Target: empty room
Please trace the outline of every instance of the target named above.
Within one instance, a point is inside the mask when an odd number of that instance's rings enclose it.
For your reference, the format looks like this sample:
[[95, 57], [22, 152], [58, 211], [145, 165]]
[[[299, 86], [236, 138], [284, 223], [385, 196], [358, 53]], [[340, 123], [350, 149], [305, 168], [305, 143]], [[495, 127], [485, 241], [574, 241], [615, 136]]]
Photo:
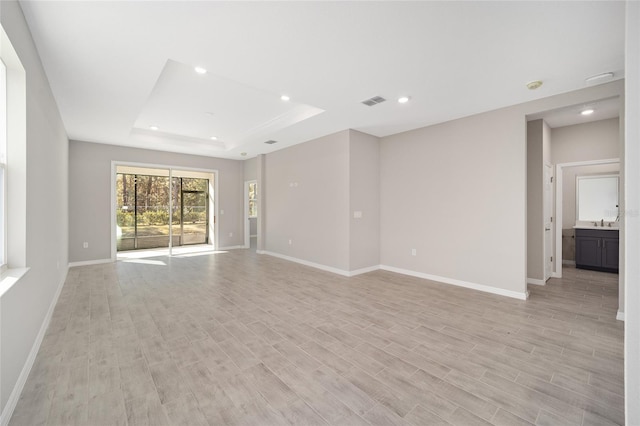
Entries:
[[9, 0], [0, 2], [0, 402], [0, 425], [640, 425], [640, 231], [640, 3], [635, 1], [342, 1], [65, 1]]

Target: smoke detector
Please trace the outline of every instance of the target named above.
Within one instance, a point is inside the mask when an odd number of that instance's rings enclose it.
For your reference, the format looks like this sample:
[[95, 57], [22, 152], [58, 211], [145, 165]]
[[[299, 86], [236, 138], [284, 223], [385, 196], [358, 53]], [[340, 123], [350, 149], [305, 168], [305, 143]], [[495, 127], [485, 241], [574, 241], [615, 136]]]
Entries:
[[535, 90], [542, 86], [543, 84], [543, 82], [539, 80], [535, 80], [527, 83], [526, 86], [529, 90]]
[[606, 72], [600, 74], [589, 77], [585, 79], [586, 84], [591, 85], [599, 84], [612, 80], [614, 76], [614, 72]]

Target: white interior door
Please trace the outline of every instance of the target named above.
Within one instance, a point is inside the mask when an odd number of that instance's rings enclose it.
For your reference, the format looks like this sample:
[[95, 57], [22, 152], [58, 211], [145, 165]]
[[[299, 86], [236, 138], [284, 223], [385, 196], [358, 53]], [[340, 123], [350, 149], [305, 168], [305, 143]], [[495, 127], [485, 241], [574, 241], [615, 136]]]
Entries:
[[553, 214], [553, 168], [551, 164], [546, 164], [544, 177], [545, 181], [544, 188], [543, 208], [544, 214], [544, 237], [545, 281], [549, 279], [552, 275], [553, 267]]

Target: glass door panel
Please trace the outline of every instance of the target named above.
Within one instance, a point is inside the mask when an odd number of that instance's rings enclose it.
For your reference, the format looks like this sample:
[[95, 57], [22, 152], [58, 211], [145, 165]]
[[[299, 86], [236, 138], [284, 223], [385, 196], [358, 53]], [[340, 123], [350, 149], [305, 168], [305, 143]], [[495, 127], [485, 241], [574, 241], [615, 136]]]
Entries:
[[209, 237], [209, 179], [189, 178], [173, 178], [170, 187], [169, 177], [137, 174], [116, 173], [117, 251], [169, 247], [170, 196], [172, 200], [171, 231], [173, 237], [172, 246], [208, 243]]
[[182, 235], [182, 244], [203, 244], [208, 242], [208, 179], [182, 178]]
[[128, 174], [116, 174], [116, 207], [117, 237], [117, 251], [130, 250], [135, 249], [135, 176]]
[[180, 178], [173, 178], [172, 187], [172, 195], [173, 199], [172, 204], [172, 230], [173, 242], [172, 246], [174, 247], [182, 245], [182, 211], [181, 207], [182, 199], [181, 183], [182, 179]]
[[136, 236], [137, 241], [136, 248], [141, 249], [164, 247], [168, 247], [169, 243], [169, 193], [168, 189], [169, 177], [136, 175]]

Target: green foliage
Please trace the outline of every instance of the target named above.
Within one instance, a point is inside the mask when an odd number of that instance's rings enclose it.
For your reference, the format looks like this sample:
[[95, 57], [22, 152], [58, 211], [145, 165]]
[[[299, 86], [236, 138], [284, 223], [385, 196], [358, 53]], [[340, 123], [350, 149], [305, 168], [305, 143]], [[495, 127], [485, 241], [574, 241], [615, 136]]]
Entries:
[[169, 220], [169, 212], [165, 210], [160, 210], [156, 211], [147, 210], [143, 214], [139, 216], [138, 223], [142, 222], [147, 225], [163, 225], [168, 224]]
[[[181, 217], [180, 207], [184, 204], [184, 223], [207, 223], [206, 208], [208, 201], [209, 180], [205, 179], [193, 178], [174, 178], [171, 185], [169, 185], [169, 177], [125, 174], [118, 173], [116, 178], [117, 202], [117, 224], [121, 227], [134, 227], [136, 223], [134, 209], [137, 204], [137, 226], [158, 226], [169, 225], [169, 198], [173, 196], [173, 224], [179, 225]], [[206, 191], [203, 193], [195, 193], [190, 191]], [[122, 208], [126, 206], [128, 210]]]
[[199, 222], [205, 222], [206, 220], [206, 213], [203, 211], [197, 212], [199, 211], [185, 211], [183, 218], [183, 219], [185, 223], [190, 222], [194, 223]]
[[117, 224], [122, 227], [133, 226], [134, 226], [134, 215], [132, 211], [121, 210], [117, 210]]

